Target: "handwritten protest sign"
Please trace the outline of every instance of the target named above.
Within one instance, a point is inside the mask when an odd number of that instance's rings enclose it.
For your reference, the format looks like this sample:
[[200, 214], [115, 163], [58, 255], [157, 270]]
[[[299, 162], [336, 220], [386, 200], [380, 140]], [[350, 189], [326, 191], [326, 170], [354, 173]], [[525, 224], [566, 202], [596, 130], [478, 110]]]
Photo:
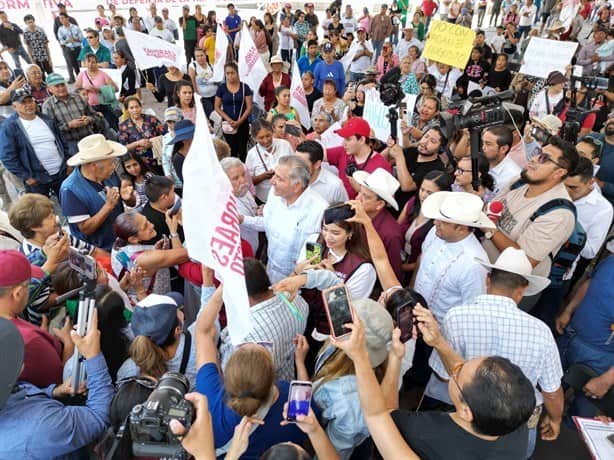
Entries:
[[522, 65], [519, 71], [520, 73], [542, 78], [546, 78], [550, 72], [557, 70], [565, 74], [565, 67], [570, 63], [578, 45], [578, 42], [570, 42], [531, 37], [525, 53]]
[[468, 28], [442, 21], [432, 21], [431, 25], [422, 56], [429, 59], [461, 69], [464, 69], [468, 61], [472, 49], [475, 36], [475, 32]]

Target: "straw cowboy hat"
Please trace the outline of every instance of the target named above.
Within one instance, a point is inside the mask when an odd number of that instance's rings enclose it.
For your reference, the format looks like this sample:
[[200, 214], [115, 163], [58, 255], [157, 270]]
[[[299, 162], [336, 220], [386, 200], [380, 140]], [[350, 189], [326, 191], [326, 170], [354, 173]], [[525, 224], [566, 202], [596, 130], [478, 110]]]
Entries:
[[127, 151], [126, 147], [116, 142], [106, 140], [102, 134], [95, 134], [84, 137], [78, 144], [78, 152], [67, 160], [67, 164], [72, 167], [99, 161], [110, 159], [124, 155]]
[[525, 253], [522, 249], [516, 249], [512, 247], [508, 247], [501, 253], [494, 264], [488, 263], [476, 257], [475, 260], [487, 269], [495, 269], [519, 275], [527, 280], [529, 284], [525, 292], [524, 296], [534, 296], [546, 288], [551, 283], [548, 278], [531, 274], [533, 269], [531, 264]]
[[540, 119], [536, 118], [532, 118], [531, 121], [535, 124], [544, 129], [549, 133], [553, 135], [557, 134], [562, 126], [561, 120], [557, 116], [550, 114], [548, 114]]
[[379, 168], [371, 173], [363, 171], [357, 171], [351, 176], [355, 181], [364, 186], [373, 192], [396, 210], [398, 210], [398, 204], [394, 197], [394, 195], [400, 185], [397, 179], [384, 169]]
[[283, 60], [281, 56], [279, 55], [275, 55], [270, 58], [269, 65], [276, 64], [282, 64], [282, 69], [286, 71], [289, 67], [289, 63]]
[[421, 207], [423, 215], [428, 218], [437, 220], [471, 227], [496, 229], [496, 225], [492, 222], [482, 210], [484, 204], [480, 197], [471, 193], [461, 192], [454, 192], [441, 191], [432, 194], [426, 198]]
[[565, 27], [560, 20], [556, 19], [558, 20], [553, 21], [553, 22], [550, 27], [546, 28], [546, 31], [550, 32], [554, 32], [562, 30], [565, 30]]

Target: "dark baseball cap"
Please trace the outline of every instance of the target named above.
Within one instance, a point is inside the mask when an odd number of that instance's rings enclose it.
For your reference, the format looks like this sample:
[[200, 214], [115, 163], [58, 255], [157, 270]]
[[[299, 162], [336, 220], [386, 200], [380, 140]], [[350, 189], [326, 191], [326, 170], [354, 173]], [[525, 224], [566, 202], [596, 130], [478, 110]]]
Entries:
[[24, 99], [33, 97], [31, 93], [26, 89], [22, 88], [18, 88], [20, 89], [12, 90], [11, 93], [11, 102], [22, 102]]
[[144, 336], [149, 337], [152, 341], [158, 345], [162, 345], [166, 340], [176, 322], [177, 314], [177, 310], [183, 306], [183, 296], [176, 292], [170, 292], [164, 295], [156, 294], [151, 294], [146, 297], [137, 303], [132, 314], [131, 321], [131, 327], [135, 336]]

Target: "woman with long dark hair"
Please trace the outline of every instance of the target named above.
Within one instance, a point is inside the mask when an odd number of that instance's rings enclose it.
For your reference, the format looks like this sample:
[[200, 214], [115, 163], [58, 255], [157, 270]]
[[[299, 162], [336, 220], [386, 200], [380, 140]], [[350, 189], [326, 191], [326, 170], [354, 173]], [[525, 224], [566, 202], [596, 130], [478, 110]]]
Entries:
[[424, 177], [417, 195], [414, 195], [406, 204], [397, 220], [404, 232], [405, 238], [404, 250], [402, 256], [403, 262], [401, 266], [404, 273], [404, 278], [405, 284], [408, 284], [412, 274], [416, 267], [417, 260], [421, 253], [421, 249], [422, 243], [430, 230], [433, 226], [433, 221], [423, 216], [421, 212], [421, 206], [425, 199], [433, 193], [440, 191], [451, 191], [452, 183], [453, 179], [450, 175], [443, 171], [434, 170], [427, 173]]
[[124, 301], [119, 294], [107, 286], [102, 286], [97, 289], [96, 303], [96, 307], [98, 311], [98, 326], [100, 331], [101, 349], [107, 363], [112, 381], [116, 380], [118, 370], [129, 355], [129, 348], [132, 337], [125, 314], [125, 306]]
[[130, 152], [120, 158], [120, 163], [128, 177], [130, 177], [133, 187], [137, 195], [137, 207], [144, 206], [148, 201], [145, 191], [146, 182], [148, 178], [154, 175], [154, 174], [145, 163], [140, 155]]
[[175, 85], [174, 96], [174, 104], [182, 113], [184, 120], [189, 120], [195, 123], [196, 115], [194, 92], [193, 86], [190, 82], [180, 81]]
[[240, 82], [237, 64], [230, 62], [224, 66], [226, 81], [219, 86], [215, 98], [215, 110], [222, 119], [222, 128], [226, 142], [230, 145], [232, 154], [244, 161], [246, 156], [247, 138], [249, 134], [249, 126], [248, 119], [251, 113], [252, 107], [252, 90], [247, 84]]

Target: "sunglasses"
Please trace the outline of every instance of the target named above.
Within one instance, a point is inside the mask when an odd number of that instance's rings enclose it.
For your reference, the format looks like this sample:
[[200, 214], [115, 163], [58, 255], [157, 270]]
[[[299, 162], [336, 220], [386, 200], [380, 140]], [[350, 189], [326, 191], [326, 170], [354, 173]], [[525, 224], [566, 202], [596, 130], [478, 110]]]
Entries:
[[458, 382], [458, 377], [465, 363], [466, 362], [459, 362], [454, 366], [451, 374], [450, 375], [451, 379], [453, 380], [458, 390], [463, 401], [469, 408], [473, 412], [467, 398], [463, 392], [462, 388]]
[[545, 152], [539, 147], [538, 146], [535, 150], [536, 152], [533, 157], [532, 159], [539, 164], [545, 164], [546, 162], [550, 162], [563, 169], [567, 169], [567, 167], [556, 161], [552, 159], [551, 155]]

